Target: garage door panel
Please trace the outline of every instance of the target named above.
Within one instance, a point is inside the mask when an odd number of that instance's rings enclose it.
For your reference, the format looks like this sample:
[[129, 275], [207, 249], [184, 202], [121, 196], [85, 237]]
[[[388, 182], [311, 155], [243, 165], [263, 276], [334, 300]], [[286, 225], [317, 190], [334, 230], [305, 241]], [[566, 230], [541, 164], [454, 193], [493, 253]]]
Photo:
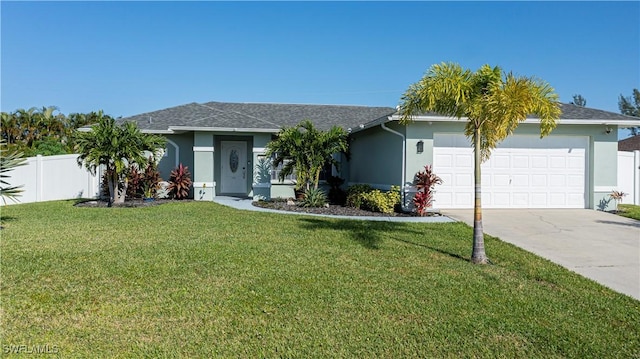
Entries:
[[[450, 185], [452, 182], [453, 175], [450, 173], [445, 173], [441, 174], [438, 174], [438, 176], [442, 179], [443, 183], [443, 185]], [[436, 168], [434, 166], [434, 173], [438, 173]], [[440, 188], [442, 187], [438, 187], [436, 188]]]
[[514, 187], [528, 187], [529, 185], [529, 180], [530, 176], [525, 174], [516, 174], [511, 176], [511, 185]]
[[584, 194], [582, 193], [569, 193], [567, 196], [567, 206], [570, 208], [584, 208]]
[[551, 155], [553, 156], [550, 156], [550, 164], [549, 168], [554, 169], [562, 169], [566, 168], [566, 158], [555, 155]]
[[549, 196], [549, 201], [551, 206], [562, 206], [566, 205], [567, 202], [566, 197], [566, 193], [562, 192], [551, 192]]
[[567, 186], [572, 188], [577, 187], [584, 183], [584, 177], [580, 175], [567, 175]]
[[455, 155], [455, 165], [457, 168], [460, 167], [466, 167], [473, 166], [473, 155], [467, 154], [461, 154], [459, 153]]
[[567, 158], [568, 162], [567, 163], [567, 168], [572, 169], [580, 170], [583, 171], [585, 166], [584, 153], [583, 151], [581, 155], [577, 155], [571, 156]]
[[545, 174], [533, 174], [535, 175], [531, 175], [532, 185], [532, 186], [539, 187], [545, 187], [548, 185], [547, 180], [547, 175]]
[[515, 192], [517, 193], [513, 193], [513, 205], [517, 207], [525, 207], [529, 205], [529, 201], [530, 201], [528, 192]]
[[442, 167], [451, 168], [453, 164], [453, 154], [448, 154], [444, 153], [446, 154], [439, 154], [434, 156], [434, 162], [438, 164], [437, 165], [438, 167]]
[[547, 177], [549, 177], [549, 186], [552, 187], [559, 187], [564, 188], [566, 185], [566, 176], [561, 174], [551, 174]]
[[473, 203], [473, 200], [474, 194], [472, 193], [457, 192], [453, 195], [455, 200], [454, 204], [457, 208], [461, 208], [458, 206], [464, 206], [468, 204], [469, 203]]
[[494, 153], [489, 161], [490, 162], [490, 166], [491, 168], [500, 169], [507, 169], [511, 167], [510, 160], [510, 156], [507, 154]]
[[[493, 152], [491, 158], [482, 165], [482, 192], [483, 206], [487, 208], [585, 208], [586, 166], [586, 157], [588, 146], [588, 137], [554, 136], [546, 137], [544, 143], [536, 136], [517, 136], [512, 136]], [[473, 152], [464, 136], [456, 135], [435, 134], [434, 139], [434, 170], [446, 183], [437, 187], [436, 198], [437, 206], [444, 208], [473, 208]], [[457, 144], [461, 147], [440, 147], [443, 142], [450, 144]]]
[[439, 192], [439, 191], [434, 194], [434, 198], [435, 206], [443, 208], [449, 208], [453, 207], [454, 204], [453, 199], [453, 193], [449, 192]]
[[546, 156], [535, 155], [531, 156], [531, 164], [532, 162], [531, 168], [538, 169], [544, 169], [548, 168], [548, 161], [547, 156]]
[[546, 193], [534, 193], [530, 194], [530, 203], [532, 208], [543, 208], [548, 206], [547, 195]]
[[493, 179], [492, 184], [494, 188], [497, 187], [504, 187], [509, 185], [510, 183], [510, 176], [508, 175], [501, 174], [497, 174], [492, 176]]
[[455, 177], [455, 186], [459, 187], [460, 186], [474, 186], [474, 183], [473, 176], [469, 174], [456, 174]]
[[492, 199], [490, 203], [486, 203], [492, 207], [495, 207], [508, 206], [510, 202], [510, 197], [511, 197], [510, 193], [500, 192], [494, 192], [489, 195]]
[[530, 158], [528, 156], [524, 155], [514, 155], [513, 158], [513, 166], [511, 166], [515, 169], [527, 169], [530, 167], [529, 162]]

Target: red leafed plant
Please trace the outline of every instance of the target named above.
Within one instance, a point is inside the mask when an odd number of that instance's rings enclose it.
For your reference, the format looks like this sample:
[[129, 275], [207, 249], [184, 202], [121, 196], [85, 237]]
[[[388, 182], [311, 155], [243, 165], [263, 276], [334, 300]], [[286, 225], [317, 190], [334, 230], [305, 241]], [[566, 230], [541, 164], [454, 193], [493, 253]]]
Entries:
[[443, 183], [442, 179], [433, 173], [432, 165], [426, 165], [423, 170], [416, 174], [414, 180], [414, 184], [418, 190], [414, 197], [413, 201], [417, 211], [420, 216], [426, 216], [428, 208], [432, 207], [433, 203], [433, 188], [437, 185]]
[[173, 170], [170, 175], [169, 181], [169, 185], [167, 188], [171, 197], [175, 199], [184, 199], [188, 197], [190, 188], [192, 181], [190, 177], [191, 175], [187, 167], [180, 163], [178, 167]]

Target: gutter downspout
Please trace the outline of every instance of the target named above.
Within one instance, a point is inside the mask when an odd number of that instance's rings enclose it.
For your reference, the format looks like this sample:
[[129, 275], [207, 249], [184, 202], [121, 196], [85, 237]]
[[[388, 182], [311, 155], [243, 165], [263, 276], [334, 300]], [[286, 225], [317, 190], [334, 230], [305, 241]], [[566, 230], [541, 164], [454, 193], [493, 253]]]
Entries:
[[402, 139], [402, 179], [400, 183], [401, 193], [401, 207], [403, 211], [407, 211], [406, 206], [406, 190], [405, 186], [406, 172], [406, 140], [405, 136], [401, 133], [386, 127], [384, 123], [381, 123], [380, 125], [382, 129], [386, 131], [401, 137]]

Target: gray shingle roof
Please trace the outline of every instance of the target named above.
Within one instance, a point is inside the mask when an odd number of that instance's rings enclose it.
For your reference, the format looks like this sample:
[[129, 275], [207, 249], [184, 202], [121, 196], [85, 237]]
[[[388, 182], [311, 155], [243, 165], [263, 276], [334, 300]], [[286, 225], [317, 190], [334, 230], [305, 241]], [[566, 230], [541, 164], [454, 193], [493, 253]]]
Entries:
[[233, 129], [233, 128], [277, 131], [283, 127], [291, 127], [306, 119], [311, 120], [320, 130], [327, 130], [333, 126], [341, 127], [345, 129], [358, 126], [365, 123], [388, 116], [394, 113], [396, 109], [389, 107], [374, 107], [330, 105], [279, 104], [259, 103], [236, 103], [209, 102], [201, 104], [192, 103], [124, 118], [120, 120], [136, 122], [140, 130], [152, 132], [163, 132], [172, 129], [178, 132], [181, 128], [220, 129]]
[[598, 120], [625, 121], [636, 121], [640, 119], [638, 118], [601, 110], [578, 106], [573, 104], [565, 104], [561, 103], [560, 105], [562, 112], [560, 119], [574, 119], [591, 120], [589, 119]]
[[[311, 120], [320, 130], [327, 130], [333, 126], [357, 129], [361, 124], [365, 127], [371, 127], [388, 121], [388, 116], [397, 114], [395, 109], [390, 107], [377, 107], [333, 105], [278, 104], [266, 103], [240, 103], [208, 102], [202, 104], [192, 103], [124, 118], [121, 121], [135, 121], [139, 128], [146, 132], [166, 132], [197, 129], [215, 129], [219, 130], [230, 129], [241, 129], [276, 132], [283, 127], [291, 127], [306, 119]], [[577, 106], [572, 104], [560, 104], [562, 112], [560, 120], [580, 120], [638, 122], [638, 118], [600, 110]], [[438, 116], [434, 113], [426, 113], [422, 116]]]
[[[570, 119], [575, 120], [600, 120], [623, 121], [635, 121], [640, 120], [639, 118], [601, 110], [578, 106], [573, 104], [568, 104], [560, 103], [561, 114], [559, 119], [564, 120]], [[434, 112], [429, 112], [419, 115], [424, 117], [434, 116], [438, 116], [438, 114]], [[527, 118], [538, 118], [537, 116], [531, 115]]]

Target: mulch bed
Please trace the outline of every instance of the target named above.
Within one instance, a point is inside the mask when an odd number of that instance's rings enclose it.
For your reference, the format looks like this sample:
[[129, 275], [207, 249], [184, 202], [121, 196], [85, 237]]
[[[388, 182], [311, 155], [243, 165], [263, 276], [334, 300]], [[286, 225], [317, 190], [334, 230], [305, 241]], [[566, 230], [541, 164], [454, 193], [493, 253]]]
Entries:
[[[389, 214], [364, 210], [356, 208], [332, 204], [327, 207], [313, 208], [308, 208], [302, 207], [297, 204], [291, 205], [284, 201], [255, 201], [252, 205], [258, 207], [291, 212], [306, 213], [342, 216], [353, 216], [398, 217], [416, 217], [416, 213], [399, 213], [397, 212]], [[156, 199], [152, 201], [145, 201], [142, 199], [128, 199], [123, 203], [118, 204], [114, 203], [112, 207], [122, 207], [133, 208], [155, 206], [168, 203], [194, 201], [191, 199], [184, 200], [162, 199]], [[107, 200], [88, 200], [75, 203], [75, 207], [104, 208], [108, 207]]]
[[[116, 207], [127, 207], [131, 208], [155, 206], [168, 203], [194, 201], [189, 199], [185, 200], [161, 199], [155, 199], [151, 201], [146, 201], [142, 199], [127, 199], [124, 203], [114, 204], [111, 206]], [[108, 201], [104, 200], [88, 200], [86, 201], [82, 201], [75, 204], [76, 207], [108, 207]]]
[[296, 204], [292, 205], [282, 201], [257, 201], [252, 204], [257, 207], [286, 211], [302, 213], [322, 214], [327, 215], [356, 216], [397, 217], [416, 217], [416, 214], [412, 213], [394, 213], [388, 214], [377, 212], [373, 212], [351, 207], [347, 207], [339, 205], [329, 205], [329, 207], [311, 208], [301, 207]]

